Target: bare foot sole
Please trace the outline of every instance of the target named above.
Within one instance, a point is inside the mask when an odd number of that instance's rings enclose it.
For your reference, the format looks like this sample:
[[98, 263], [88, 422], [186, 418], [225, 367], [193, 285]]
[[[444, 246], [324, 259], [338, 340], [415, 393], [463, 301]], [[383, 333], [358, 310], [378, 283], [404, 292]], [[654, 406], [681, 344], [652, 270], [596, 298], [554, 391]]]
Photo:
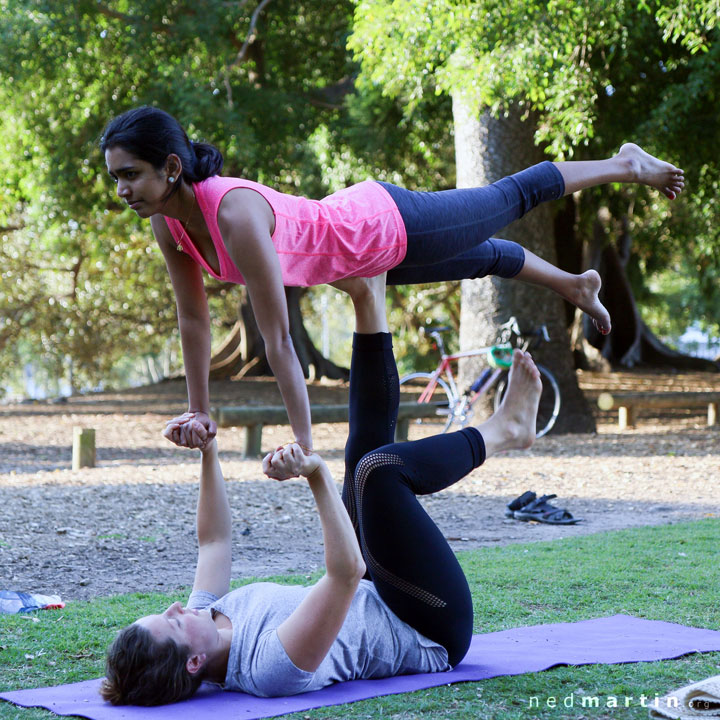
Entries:
[[609, 313], [599, 299], [599, 292], [602, 284], [599, 274], [594, 270], [589, 270], [576, 277], [576, 285], [572, 292], [566, 295], [567, 300], [575, 305], [591, 317], [595, 326], [601, 334], [606, 335], [611, 332], [611, 321]]
[[535, 432], [538, 407], [542, 386], [540, 375], [529, 353], [516, 349], [513, 355], [513, 363], [510, 371], [508, 388], [501, 405], [493, 419], [498, 420], [505, 435], [504, 450], [511, 449], [525, 449], [530, 447], [535, 439]]
[[674, 199], [684, 188], [684, 172], [680, 169], [669, 163], [662, 161], [646, 152], [635, 143], [625, 143], [615, 157], [627, 163], [630, 181], [645, 184], [656, 188], [670, 199]]

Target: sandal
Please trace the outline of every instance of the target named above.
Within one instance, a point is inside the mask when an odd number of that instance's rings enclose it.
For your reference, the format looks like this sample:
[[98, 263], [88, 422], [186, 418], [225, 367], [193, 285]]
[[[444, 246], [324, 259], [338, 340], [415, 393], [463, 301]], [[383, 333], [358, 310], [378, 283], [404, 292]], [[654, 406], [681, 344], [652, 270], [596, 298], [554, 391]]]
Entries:
[[514, 513], [520, 510], [536, 499], [536, 493], [531, 491], [527, 491], [506, 505], [505, 516], [509, 518], [513, 518], [515, 517]]
[[565, 509], [557, 508], [546, 501], [557, 497], [555, 493], [549, 495], [544, 495], [532, 501], [513, 513], [513, 518], [524, 521], [534, 521], [548, 524], [559, 525], [570, 525], [582, 521], [575, 518]]

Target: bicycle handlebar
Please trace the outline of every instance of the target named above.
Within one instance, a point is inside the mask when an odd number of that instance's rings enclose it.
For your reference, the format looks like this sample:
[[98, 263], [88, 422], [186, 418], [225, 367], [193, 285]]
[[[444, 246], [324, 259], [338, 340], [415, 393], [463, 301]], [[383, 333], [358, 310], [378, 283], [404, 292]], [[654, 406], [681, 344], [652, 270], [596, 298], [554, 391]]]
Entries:
[[512, 334], [529, 341], [532, 338], [549, 342], [550, 338], [546, 325], [543, 324], [532, 330], [524, 331], [520, 329], [516, 316], [511, 316], [507, 322], [499, 326], [499, 336], [503, 341], [507, 342]]
[[[507, 321], [498, 327], [498, 339], [501, 344], [508, 344], [513, 334], [518, 338], [526, 341], [526, 347], [530, 345], [531, 340], [550, 342], [550, 337], [546, 325], [542, 324], [533, 330], [525, 332], [521, 330], [516, 316], [511, 316]], [[441, 333], [454, 329], [449, 326], [430, 326], [420, 328], [420, 332], [430, 335], [436, 341], [438, 349], [444, 356], [445, 348], [443, 339]]]

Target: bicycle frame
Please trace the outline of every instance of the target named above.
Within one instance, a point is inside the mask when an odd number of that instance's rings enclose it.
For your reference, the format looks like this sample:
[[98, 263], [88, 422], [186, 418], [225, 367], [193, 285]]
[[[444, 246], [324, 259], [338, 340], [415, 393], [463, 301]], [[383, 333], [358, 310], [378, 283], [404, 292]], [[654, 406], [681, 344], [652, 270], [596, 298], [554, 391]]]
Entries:
[[[495, 396], [495, 410], [497, 410], [507, 384], [506, 377], [509, 367], [503, 356], [506, 352], [511, 353], [516, 348], [526, 351], [535, 347], [543, 341], [550, 341], [546, 326], [542, 325], [530, 332], [521, 333], [517, 321], [514, 317], [500, 327], [497, 344], [450, 354], [446, 352], [444, 342], [440, 333], [451, 328], [445, 327], [428, 328], [427, 332], [434, 340], [440, 355], [440, 362], [432, 373], [420, 372], [412, 373], [401, 379], [401, 384], [410, 379], [422, 380], [425, 384], [417, 400], [418, 403], [437, 403], [439, 415], [447, 415], [444, 433], [456, 422], [463, 428], [472, 418], [475, 404], [480, 397], [486, 395], [492, 388], [497, 386], [500, 394]], [[543, 387], [548, 388], [550, 393], [542, 404], [544, 410], [542, 416], [544, 424], [538, 427], [538, 438], [552, 429], [559, 412], [561, 399], [557, 382], [548, 369], [538, 365]], [[466, 391], [460, 391], [452, 364], [464, 358], [481, 356], [488, 355], [486, 368]], [[437, 392], [447, 399], [447, 403], [437, 401]]]
[[[458, 388], [452, 368], [452, 363], [464, 358], [478, 356], [486, 354], [496, 346], [490, 346], [449, 354], [445, 352], [444, 342], [438, 332], [430, 332], [431, 336], [435, 339], [441, 355], [440, 363], [433, 373], [427, 385], [418, 399], [418, 403], [430, 402], [439, 378], [443, 377], [451, 391], [454, 402], [458, 402], [461, 394]], [[475, 395], [471, 402], [473, 402], [491, 387], [504, 370], [499, 368], [494, 370], [492, 374]]]
[[[430, 402], [433, 394], [438, 383], [438, 379], [442, 377], [451, 392], [454, 406], [460, 401], [461, 395], [452, 368], [452, 363], [464, 358], [483, 355], [499, 346], [513, 347], [509, 340], [513, 335], [523, 341], [519, 349], [527, 350], [534, 338], [521, 332], [516, 317], [511, 317], [507, 322], [500, 326], [500, 342], [496, 345], [473, 349], [452, 354], [447, 354], [441, 332], [447, 328], [438, 328], [430, 331], [430, 335], [435, 341], [441, 356], [440, 363], [431, 376], [430, 380], [418, 399], [419, 403]], [[463, 407], [470, 407], [495, 384], [505, 370], [496, 367], [491, 374]], [[536, 332], [544, 341], [550, 341], [546, 328], [543, 324]]]

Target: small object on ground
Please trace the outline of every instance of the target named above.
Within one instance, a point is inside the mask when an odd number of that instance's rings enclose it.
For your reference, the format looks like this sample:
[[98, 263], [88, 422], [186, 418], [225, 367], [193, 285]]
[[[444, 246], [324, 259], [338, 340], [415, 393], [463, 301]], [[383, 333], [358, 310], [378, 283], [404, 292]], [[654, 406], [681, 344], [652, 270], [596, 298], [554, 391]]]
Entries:
[[524, 507], [537, 498], [536, 493], [532, 491], [526, 491], [514, 500], [507, 504], [505, 513], [505, 517], [514, 518], [514, 512], [520, 510]]
[[65, 604], [58, 595], [53, 595], [33, 594], [22, 592], [4, 590], [0, 590], [0, 614], [9, 614], [24, 613], [42, 609], [55, 609], [64, 608]]
[[578, 518], [574, 518], [566, 509], [553, 506], [547, 501], [557, 497], [556, 493], [548, 495], [544, 495], [530, 502], [520, 509], [514, 512], [513, 518], [523, 521], [534, 521], [548, 524], [561, 525], [565, 525], [576, 524], [582, 520]]

